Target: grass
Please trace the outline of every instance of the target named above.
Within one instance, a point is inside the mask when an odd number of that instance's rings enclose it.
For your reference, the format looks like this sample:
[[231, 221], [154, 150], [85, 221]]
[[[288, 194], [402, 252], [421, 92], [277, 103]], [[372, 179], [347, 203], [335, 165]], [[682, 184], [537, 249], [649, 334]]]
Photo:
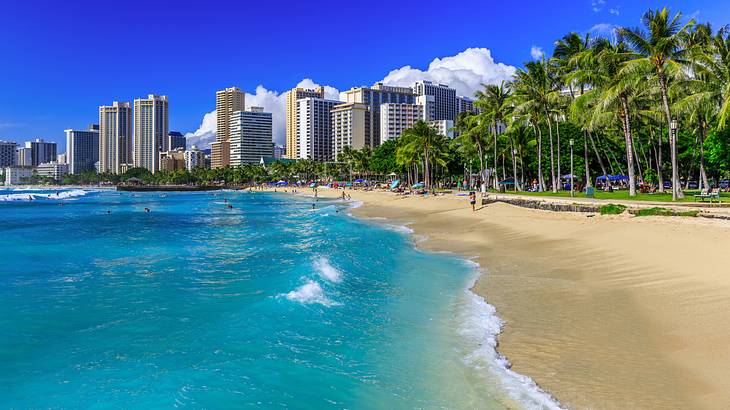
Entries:
[[609, 205], [604, 205], [600, 207], [600, 211], [601, 215], [617, 215], [623, 213], [626, 209], [627, 207], [623, 205], [611, 204], [607, 204]]
[[[671, 192], [665, 193], [661, 193], [647, 194], [639, 193], [634, 197], [630, 197], [628, 190], [620, 190], [612, 192], [597, 191], [596, 189], [594, 198], [598, 199], [615, 200], [641, 201], [662, 202], [673, 202]], [[555, 193], [549, 191], [545, 192], [521, 192], [507, 191], [503, 194], [515, 194], [527, 196], [546, 197], [561, 197], [570, 198], [570, 191], [559, 191]], [[694, 202], [694, 195], [700, 192], [697, 190], [686, 190], [684, 198], [676, 202]], [[730, 193], [721, 192], [720, 197], [726, 201], [730, 200]], [[586, 198], [585, 194], [581, 192], [576, 192], [574, 198]]]
[[664, 208], [658, 207], [654, 207], [650, 208], [646, 208], [637, 210], [633, 214], [638, 217], [647, 216], [678, 216], [693, 217], [697, 217], [699, 211], [676, 211]]

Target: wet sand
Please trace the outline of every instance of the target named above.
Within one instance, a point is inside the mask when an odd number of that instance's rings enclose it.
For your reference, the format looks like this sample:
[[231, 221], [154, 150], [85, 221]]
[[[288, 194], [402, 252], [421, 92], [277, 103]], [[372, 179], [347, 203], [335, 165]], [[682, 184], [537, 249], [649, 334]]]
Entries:
[[[699, 218], [606, 216], [531, 210], [498, 203], [472, 212], [464, 196], [404, 197], [388, 193], [347, 190], [354, 200], [362, 201], [364, 205], [352, 211], [358, 217], [381, 217], [407, 224], [426, 239], [418, 242], [425, 249], [451, 251], [475, 259], [485, 271], [473, 290], [497, 308], [497, 313], [505, 322], [498, 350], [510, 360], [515, 371], [529, 376], [569, 408], [612, 409], [717, 409], [730, 408], [730, 222]], [[338, 197], [342, 191], [319, 189], [320, 197]]]

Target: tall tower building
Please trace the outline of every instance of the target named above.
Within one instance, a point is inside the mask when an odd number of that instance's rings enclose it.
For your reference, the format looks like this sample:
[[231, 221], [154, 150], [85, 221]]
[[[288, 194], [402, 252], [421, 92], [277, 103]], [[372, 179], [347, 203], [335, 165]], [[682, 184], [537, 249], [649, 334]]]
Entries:
[[216, 135], [216, 141], [211, 144], [211, 168], [221, 168], [230, 165], [230, 122], [231, 114], [237, 111], [243, 111], [245, 108], [245, 95], [238, 87], [231, 87], [216, 92], [216, 124], [217, 128]]
[[40, 164], [55, 161], [57, 156], [57, 144], [54, 142], [46, 142], [42, 139], [36, 139], [33, 141], [25, 142], [25, 148], [29, 149], [31, 153], [31, 162], [33, 166], [37, 166]]
[[90, 171], [95, 169], [95, 165], [99, 158], [99, 138], [100, 132], [97, 126], [93, 125], [87, 130], [77, 130], [69, 129], [65, 130], [66, 136], [66, 164], [68, 164], [68, 172], [71, 174], [79, 174], [86, 171]]
[[99, 164], [99, 172], [105, 172], [117, 174], [122, 173], [122, 169], [132, 163], [132, 109], [130, 103], [126, 102], [113, 102], [112, 106], [99, 106], [99, 152], [98, 156]]
[[331, 161], [333, 158], [333, 145], [331, 111], [336, 105], [342, 104], [342, 101], [329, 100], [318, 98], [309, 97], [298, 100], [297, 105], [297, 128], [298, 154], [300, 159], [309, 159], [317, 161]]
[[368, 105], [370, 109], [370, 128], [372, 146], [375, 147], [381, 144], [380, 108], [382, 104], [390, 103], [405, 104], [414, 104], [416, 96], [411, 88], [405, 87], [386, 86], [380, 82], [369, 88], [367, 87], [353, 88], [345, 93], [347, 102], [350, 103], [362, 103]]
[[394, 139], [398, 139], [405, 130], [413, 127], [416, 122], [423, 120], [424, 114], [424, 106], [417, 104], [409, 104], [387, 103], [381, 105], [380, 110], [381, 116], [380, 123], [381, 129], [380, 133], [381, 143]]
[[369, 131], [370, 123], [370, 111], [367, 105], [360, 103], [345, 103], [334, 106], [330, 113], [332, 123], [333, 153], [333, 158], [337, 161], [344, 148], [349, 146], [354, 149], [361, 149], [367, 146], [372, 148], [372, 144], [370, 139], [371, 135]]
[[0, 140], [0, 168], [3, 167], [13, 166], [17, 164], [16, 155], [17, 143], [13, 142], [4, 141]]
[[160, 96], [149, 94], [147, 99], [134, 99], [134, 166], [145, 168], [154, 173], [160, 170], [160, 152], [167, 152], [169, 126], [168, 119], [168, 100], [167, 96]]
[[418, 81], [413, 86], [413, 92], [420, 96], [434, 96], [434, 112], [433, 117], [429, 120], [449, 120], [454, 121], [458, 111], [458, 107], [456, 90], [446, 85], [440, 84], [435, 84], [429, 81]]
[[231, 146], [231, 165], [236, 166], [246, 164], [255, 164], [259, 163], [262, 157], [273, 157], [272, 114], [264, 112], [262, 107], [251, 107], [246, 111], [240, 111], [234, 112], [231, 116], [230, 124]]
[[320, 86], [313, 90], [301, 88], [294, 88], [286, 94], [286, 147], [285, 158], [295, 159], [300, 157], [299, 148], [299, 143], [297, 139], [298, 132], [297, 117], [297, 112], [298, 106], [297, 101], [304, 98], [315, 98], [324, 99], [325, 92], [324, 87]]

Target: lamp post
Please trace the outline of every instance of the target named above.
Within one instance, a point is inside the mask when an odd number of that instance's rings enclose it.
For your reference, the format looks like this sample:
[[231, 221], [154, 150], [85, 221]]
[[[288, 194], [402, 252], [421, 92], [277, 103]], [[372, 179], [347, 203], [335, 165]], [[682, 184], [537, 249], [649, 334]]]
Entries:
[[573, 150], [574, 140], [571, 138], [569, 141], [571, 158], [570, 161], [571, 165], [570, 170], [570, 185], [571, 197], [575, 196], [574, 195], [574, 177], [573, 173], [574, 161]]
[[678, 179], [677, 174], [678, 172], [676, 164], [677, 164], [677, 149], [676, 145], [677, 141], [677, 136], [678, 123], [676, 119], [672, 119], [670, 123], [671, 137], [670, 143], [672, 166], [672, 197], [673, 201], [676, 201], [678, 196]]

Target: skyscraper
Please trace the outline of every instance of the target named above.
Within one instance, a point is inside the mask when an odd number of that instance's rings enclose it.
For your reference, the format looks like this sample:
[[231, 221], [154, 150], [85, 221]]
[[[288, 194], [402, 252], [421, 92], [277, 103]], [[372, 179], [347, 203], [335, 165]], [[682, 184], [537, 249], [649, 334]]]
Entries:
[[160, 152], [167, 151], [168, 137], [168, 100], [167, 96], [159, 96], [150, 94], [147, 99], [134, 99], [134, 166], [145, 168], [154, 173], [159, 170]]
[[50, 162], [56, 160], [57, 152], [57, 144], [54, 142], [46, 142], [42, 139], [37, 139], [34, 141], [25, 142], [25, 148], [29, 149], [31, 153], [31, 166], [37, 166], [42, 163]]
[[99, 164], [98, 171], [118, 174], [123, 172], [124, 168], [133, 162], [132, 155], [132, 111], [130, 103], [126, 102], [113, 102], [112, 106], [99, 106], [99, 152], [98, 156]]
[[86, 130], [77, 130], [69, 129], [65, 130], [66, 136], [66, 164], [68, 164], [68, 172], [71, 174], [79, 174], [86, 171], [94, 170], [96, 162], [99, 161], [99, 155], [100, 151], [99, 144], [99, 136], [100, 132], [97, 126], [93, 125]]
[[365, 147], [372, 147], [370, 128], [370, 111], [368, 105], [361, 103], [345, 103], [334, 106], [330, 113], [332, 124], [333, 159], [337, 160], [343, 149], [348, 146], [354, 149], [361, 149]]
[[371, 135], [370, 139], [373, 147], [379, 146], [381, 142], [380, 129], [380, 106], [386, 103], [415, 104], [415, 95], [412, 89], [407, 87], [403, 87], [385, 86], [380, 82], [369, 88], [367, 87], [354, 88], [345, 92], [347, 103], [362, 103], [368, 105], [370, 109], [370, 129]]
[[382, 143], [392, 139], [396, 139], [400, 137], [403, 131], [414, 126], [414, 124], [424, 118], [424, 106], [417, 104], [406, 104], [389, 103], [381, 105], [381, 116], [380, 123], [381, 129], [380, 134]]
[[16, 155], [17, 144], [14, 142], [9, 142], [0, 140], [0, 168], [16, 165]]
[[252, 164], [259, 163], [262, 157], [273, 157], [272, 114], [264, 112], [262, 107], [250, 107], [249, 111], [237, 111], [231, 114], [230, 123], [230, 143], [231, 147], [230, 151], [231, 155], [230, 159], [231, 165], [236, 166], [244, 164]]
[[457, 114], [457, 101], [456, 90], [446, 85], [440, 84], [435, 84], [429, 81], [418, 81], [413, 86], [413, 92], [420, 96], [425, 96], [429, 95], [434, 97], [434, 116], [429, 120], [449, 120], [454, 121]]
[[319, 86], [315, 90], [300, 88], [294, 88], [286, 94], [286, 124], [285, 157], [292, 159], [299, 158], [299, 143], [297, 139], [298, 131], [297, 126], [297, 118], [298, 100], [310, 97], [324, 99], [325, 94], [324, 87]]
[[183, 134], [177, 131], [170, 131], [168, 135], [168, 146], [169, 150], [175, 150], [179, 148], [185, 150], [186, 148], [186, 139]]
[[299, 145], [298, 152], [299, 158], [320, 161], [331, 161], [333, 158], [333, 142], [331, 128], [331, 111], [334, 106], [342, 104], [342, 101], [328, 100], [321, 98], [308, 97], [298, 100], [297, 105], [297, 140]]
[[238, 87], [231, 87], [216, 92], [216, 123], [217, 127], [216, 136], [216, 141], [211, 144], [211, 168], [221, 168], [230, 165], [230, 118], [232, 113], [238, 111], [243, 111], [245, 108], [245, 95]]

